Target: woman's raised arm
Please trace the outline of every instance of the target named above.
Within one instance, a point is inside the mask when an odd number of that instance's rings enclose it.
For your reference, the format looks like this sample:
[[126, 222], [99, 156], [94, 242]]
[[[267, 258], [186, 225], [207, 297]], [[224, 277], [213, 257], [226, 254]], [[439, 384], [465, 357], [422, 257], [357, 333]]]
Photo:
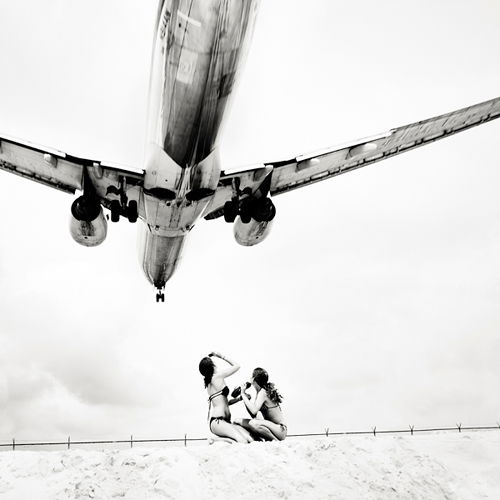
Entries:
[[222, 360], [227, 362], [231, 366], [224, 369], [222, 369], [216, 374], [223, 378], [227, 377], [233, 374], [240, 369], [240, 365], [235, 362], [227, 357], [218, 352], [211, 352], [208, 357], [216, 357]]
[[240, 388], [242, 389], [241, 394], [242, 399], [248, 411], [252, 416], [254, 418], [260, 410], [265, 400], [266, 395], [264, 390], [262, 389], [256, 394], [255, 402], [251, 401], [250, 397], [244, 392], [246, 388], [244, 385]]

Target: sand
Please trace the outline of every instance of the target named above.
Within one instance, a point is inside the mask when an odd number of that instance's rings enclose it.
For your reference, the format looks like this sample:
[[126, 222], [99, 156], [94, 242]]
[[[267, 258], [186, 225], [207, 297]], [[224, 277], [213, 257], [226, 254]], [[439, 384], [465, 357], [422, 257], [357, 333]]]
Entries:
[[0, 453], [0, 499], [167, 499], [272, 499], [276, 498], [305, 499], [461, 499], [500, 498], [500, 431], [458, 432], [411, 435], [347, 436], [316, 438], [292, 438], [280, 443], [253, 443], [249, 445], [218, 443], [172, 447], [142, 448], [95, 451], [81, 448], [62, 451], [7, 451]]

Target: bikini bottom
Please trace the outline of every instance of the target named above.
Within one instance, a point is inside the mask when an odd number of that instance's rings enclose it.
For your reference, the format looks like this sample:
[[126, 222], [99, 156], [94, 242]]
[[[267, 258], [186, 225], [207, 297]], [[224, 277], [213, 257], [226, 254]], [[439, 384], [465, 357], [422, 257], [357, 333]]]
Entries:
[[231, 423], [230, 417], [223, 416], [220, 416], [216, 417], [211, 417], [209, 423], [209, 427], [212, 432], [212, 428], [211, 428], [213, 421], [220, 422], [221, 420], [226, 422]]

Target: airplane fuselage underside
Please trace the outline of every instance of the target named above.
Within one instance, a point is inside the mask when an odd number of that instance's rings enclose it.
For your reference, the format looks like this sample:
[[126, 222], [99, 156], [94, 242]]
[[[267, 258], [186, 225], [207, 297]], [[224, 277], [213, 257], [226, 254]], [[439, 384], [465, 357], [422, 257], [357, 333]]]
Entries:
[[146, 147], [144, 186], [139, 206], [139, 216], [145, 222], [140, 239], [141, 261], [148, 280], [161, 290], [172, 275], [178, 264], [186, 235], [203, 214], [211, 200], [219, 181], [220, 167], [216, 144], [220, 129], [241, 61], [251, 36], [258, 0], [162, 0], [159, 5], [154, 40], [149, 94], [149, 124]]

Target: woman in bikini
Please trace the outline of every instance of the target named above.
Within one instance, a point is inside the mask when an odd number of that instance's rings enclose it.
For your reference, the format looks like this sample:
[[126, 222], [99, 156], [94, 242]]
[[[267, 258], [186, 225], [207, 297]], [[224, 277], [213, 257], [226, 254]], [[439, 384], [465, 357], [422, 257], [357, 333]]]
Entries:
[[[272, 382], [270, 384], [268, 373], [263, 368], [256, 368], [252, 374], [252, 385], [256, 391], [256, 396], [253, 402], [245, 391], [247, 386], [241, 385], [241, 398], [253, 419], [235, 419], [235, 423], [250, 431], [254, 435], [258, 436], [271, 441], [280, 441], [285, 439], [287, 435], [287, 430], [280, 405], [282, 397]], [[260, 410], [263, 419], [255, 418]]]
[[[248, 443], [253, 441], [253, 439], [248, 431], [240, 426], [232, 425], [227, 397], [230, 392], [224, 379], [239, 370], [240, 366], [221, 354], [213, 351], [209, 356], [202, 359], [199, 364], [199, 371], [203, 375], [205, 384], [209, 397], [209, 427], [212, 433], [222, 438], [228, 438], [233, 441], [241, 443]], [[223, 369], [219, 368], [213, 361], [212, 357], [216, 357], [228, 363], [230, 366]]]

